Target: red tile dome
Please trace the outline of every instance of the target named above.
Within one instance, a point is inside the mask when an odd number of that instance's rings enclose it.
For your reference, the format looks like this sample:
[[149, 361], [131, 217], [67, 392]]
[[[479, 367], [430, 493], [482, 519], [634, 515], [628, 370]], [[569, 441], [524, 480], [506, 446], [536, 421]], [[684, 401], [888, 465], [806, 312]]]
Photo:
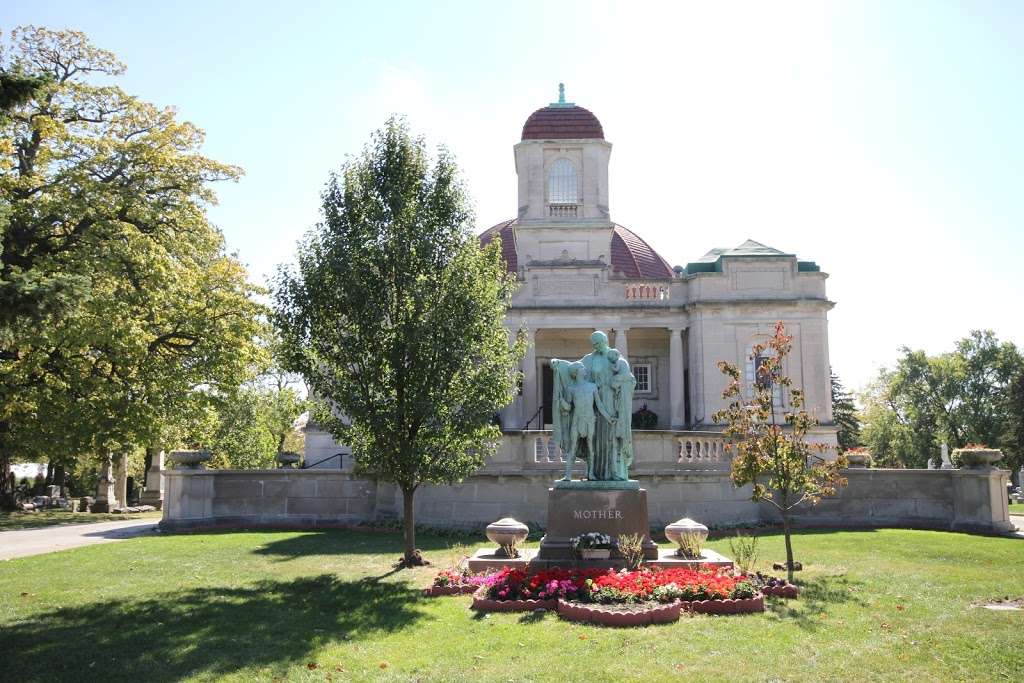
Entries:
[[527, 119], [522, 131], [522, 140], [579, 139], [604, 139], [602, 125], [595, 115], [587, 109], [575, 105], [567, 104], [563, 105], [555, 104], [537, 110]]
[[[673, 272], [668, 263], [641, 238], [625, 227], [615, 224], [613, 231], [611, 245], [611, 261], [613, 276], [634, 279], [669, 279], [673, 277]], [[517, 220], [513, 219], [495, 225], [480, 235], [480, 240], [483, 245], [487, 245], [496, 237], [501, 238], [503, 259], [509, 272], [517, 274], [518, 266], [514, 226]]]

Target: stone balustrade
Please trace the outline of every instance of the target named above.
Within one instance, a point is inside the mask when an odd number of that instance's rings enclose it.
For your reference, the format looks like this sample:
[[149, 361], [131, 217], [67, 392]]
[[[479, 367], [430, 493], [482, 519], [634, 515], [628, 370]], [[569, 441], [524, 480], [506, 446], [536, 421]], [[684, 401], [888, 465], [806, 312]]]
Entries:
[[627, 300], [642, 301], [668, 301], [670, 298], [670, 288], [664, 284], [658, 284], [639, 282], [633, 282], [625, 284], [625, 297]]
[[683, 465], [693, 467], [717, 466], [722, 463], [728, 463], [730, 459], [725, 447], [725, 442], [720, 434], [688, 432], [675, 437], [679, 447], [678, 454], [678, 462]]
[[549, 217], [554, 218], [576, 218], [578, 214], [578, 206], [569, 204], [562, 205], [556, 204], [551, 204], [549, 207]]

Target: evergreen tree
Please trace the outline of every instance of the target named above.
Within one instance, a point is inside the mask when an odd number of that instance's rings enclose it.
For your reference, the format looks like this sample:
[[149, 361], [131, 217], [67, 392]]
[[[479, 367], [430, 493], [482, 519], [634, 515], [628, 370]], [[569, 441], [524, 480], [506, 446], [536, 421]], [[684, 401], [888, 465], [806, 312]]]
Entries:
[[847, 392], [836, 374], [830, 370], [831, 393], [833, 420], [838, 428], [837, 437], [840, 453], [860, 445], [860, 438], [861, 426], [853, 396]]

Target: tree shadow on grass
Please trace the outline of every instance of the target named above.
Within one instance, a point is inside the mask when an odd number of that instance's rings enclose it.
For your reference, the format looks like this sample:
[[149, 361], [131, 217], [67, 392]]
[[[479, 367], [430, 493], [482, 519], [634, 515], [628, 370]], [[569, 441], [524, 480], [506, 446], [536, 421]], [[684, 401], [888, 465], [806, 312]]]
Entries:
[[779, 621], [791, 621], [797, 624], [800, 628], [811, 631], [829, 627], [828, 618], [821, 618], [823, 613], [827, 615], [829, 609], [837, 605], [850, 603], [862, 606], [867, 604], [858, 594], [865, 585], [863, 581], [852, 580], [844, 575], [816, 577], [801, 583], [799, 598], [792, 600], [773, 598], [766, 598], [766, 610], [770, 618]]
[[175, 681], [189, 676], [216, 677], [247, 667], [270, 667], [275, 671], [306, 662], [309, 654], [328, 642], [355, 641], [408, 628], [425, 617], [422, 593], [406, 584], [370, 579], [344, 582], [329, 574], [286, 581], [267, 580], [243, 587], [202, 588], [178, 593], [167, 593], [142, 601], [104, 601], [50, 612], [6, 625], [3, 630], [4, 652], [18, 654], [5, 659], [3, 678], [17, 681], [90, 680]]
[[[255, 549], [254, 554], [276, 557], [283, 561], [311, 555], [329, 555], [362, 554], [373, 555], [394, 553], [396, 560], [402, 554], [404, 547], [402, 534], [393, 533], [367, 532], [347, 530], [320, 530], [306, 532], [271, 542]], [[424, 551], [444, 550], [464, 544], [470, 537], [440, 537], [427, 534], [417, 534], [416, 543], [417, 547]], [[472, 543], [481, 541], [477, 538], [468, 540]]]

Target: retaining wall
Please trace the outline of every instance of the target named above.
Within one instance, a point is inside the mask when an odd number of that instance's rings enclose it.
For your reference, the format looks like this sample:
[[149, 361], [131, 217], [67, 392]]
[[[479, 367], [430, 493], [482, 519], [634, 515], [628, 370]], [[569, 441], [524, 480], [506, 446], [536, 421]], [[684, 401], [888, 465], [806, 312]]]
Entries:
[[[395, 486], [359, 478], [350, 472], [334, 470], [166, 470], [163, 527], [173, 529], [213, 526], [264, 526], [297, 527], [334, 526], [402, 517], [402, 496]], [[962, 530], [999, 533], [1010, 530], [1006, 497], [1007, 470], [910, 470], [850, 469], [845, 472], [850, 484], [814, 508], [802, 509], [794, 519], [798, 525], [812, 527], [905, 527]], [[547, 490], [556, 474], [550, 468], [514, 473], [485, 469], [456, 486], [423, 486], [416, 494], [416, 522], [439, 527], [477, 528], [508, 515], [526, 523], [546, 526]], [[648, 493], [650, 523], [657, 528], [686, 515], [713, 527], [778, 521], [772, 507], [749, 501], [750, 488], [734, 489], [725, 470], [649, 470], [635, 474]]]

